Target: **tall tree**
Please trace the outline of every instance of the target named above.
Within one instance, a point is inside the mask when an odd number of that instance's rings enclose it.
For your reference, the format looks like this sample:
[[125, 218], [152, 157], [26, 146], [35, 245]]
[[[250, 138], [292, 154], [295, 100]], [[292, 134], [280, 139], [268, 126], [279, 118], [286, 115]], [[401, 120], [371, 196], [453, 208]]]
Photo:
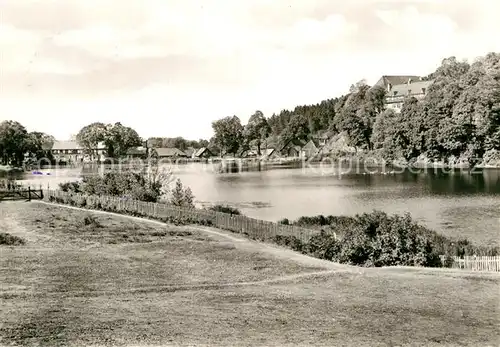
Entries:
[[372, 144], [374, 149], [381, 149], [387, 146], [391, 142], [395, 132], [394, 126], [397, 125], [393, 123], [395, 123], [396, 115], [393, 109], [387, 109], [380, 114], [376, 119], [373, 128], [371, 139]]
[[361, 148], [372, 149], [371, 136], [374, 122], [377, 116], [384, 108], [384, 99], [385, 93], [378, 87], [372, 89], [366, 84], [358, 82], [354, 87], [351, 87], [351, 93], [345, 102], [337, 120], [337, 127], [340, 131], [344, 131], [348, 134], [349, 143], [356, 148], [361, 147]]
[[108, 125], [105, 133], [104, 134], [104, 143], [106, 147], [107, 155], [112, 158], [118, 158], [126, 155], [128, 149], [135, 147], [141, 146], [143, 142], [136, 131], [129, 127], [124, 126], [119, 122], [112, 125]]
[[95, 122], [83, 127], [78, 133], [76, 137], [77, 142], [83, 147], [84, 151], [92, 156], [95, 154], [97, 149], [100, 142], [104, 142], [108, 128], [104, 123], [99, 122]]
[[261, 153], [261, 145], [264, 140], [269, 136], [270, 132], [270, 128], [268, 124], [266, 119], [261, 111], [256, 111], [250, 118], [247, 124], [244, 128], [243, 135], [247, 143], [255, 144], [258, 151], [258, 155], [262, 154]]
[[82, 128], [77, 135], [77, 141], [86, 151], [88, 153], [93, 155], [97, 149], [100, 142], [104, 143], [108, 157], [117, 158], [126, 154], [128, 149], [134, 147], [141, 146], [143, 142], [136, 131], [129, 127], [124, 126], [120, 123], [108, 124], [97, 122], [88, 125]]
[[42, 132], [32, 132], [28, 134], [27, 143], [27, 148], [26, 148], [28, 152], [31, 157], [37, 160], [44, 158], [51, 159], [51, 150], [55, 140], [53, 136], [46, 134]]
[[281, 134], [280, 139], [281, 145], [284, 145], [291, 140], [297, 139], [302, 140], [307, 140], [309, 136], [309, 123], [307, 119], [304, 115], [300, 114], [296, 114], [291, 117], [290, 121], [286, 127]]
[[231, 117], [226, 117], [213, 122], [212, 127], [214, 131], [214, 141], [217, 146], [222, 150], [224, 154], [230, 153], [231, 154], [236, 154], [242, 142], [243, 138], [243, 127], [240, 120], [236, 115]]
[[10, 120], [8, 121], [3, 121], [0, 125], [0, 154], [2, 163], [8, 165], [10, 164], [18, 166], [22, 164], [28, 147], [28, 133], [25, 127], [18, 122]]

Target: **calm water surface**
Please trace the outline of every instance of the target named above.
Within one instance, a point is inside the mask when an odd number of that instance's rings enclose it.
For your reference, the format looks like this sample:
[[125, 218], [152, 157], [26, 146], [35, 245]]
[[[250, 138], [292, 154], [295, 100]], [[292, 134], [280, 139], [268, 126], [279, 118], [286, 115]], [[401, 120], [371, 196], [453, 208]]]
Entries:
[[[301, 216], [326, 215], [352, 215], [377, 209], [390, 213], [401, 213], [410, 212], [415, 219], [432, 228], [448, 235], [459, 235], [481, 243], [500, 244], [500, 170], [485, 170], [471, 175], [464, 172], [441, 173], [430, 170], [421, 173], [375, 174], [348, 174], [340, 175], [337, 169], [315, 167], [301, 168], [286, 168], [262, 171], [251, 171], [231, 173], [216, 173], [212, 166], [197, 164], [177, 165], [172, 169], [175, 176], [181, 179], [184, 184], [191, 187], [199, 204], [226, 203], [238, 207], [244, 214], [256, 218], [274, 221], [284, 218], [295, 219]], [[35, 176], [26, 173], [22, 178], [34, 184], [41, 184], [56, 187], [58, 183], [77, 179], [92, 171], [88, 169], [58, 169], [51, 172], [52, 176]]]

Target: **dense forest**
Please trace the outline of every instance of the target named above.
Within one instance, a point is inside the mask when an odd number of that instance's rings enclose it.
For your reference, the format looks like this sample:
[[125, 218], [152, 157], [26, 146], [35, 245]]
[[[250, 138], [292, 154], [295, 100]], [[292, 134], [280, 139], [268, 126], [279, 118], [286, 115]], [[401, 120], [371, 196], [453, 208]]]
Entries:
[[[371, 87], [362, 81], [352, 85], [348, 94], [312, 105], [297, 106], [294, 110], [284, 110], [266, 119], [259, 110], [253, 115], [247, 125], [243, 126], [236, 116], [224, 118], [213, 122], [214, 136], [210, 143], [221, 149], [223, 153], [236, 153], [239, 149], [266, 142], [279, 146], [291, 139], [301, 139], [306, 140], [321, 134], [335, 135], [343, 133], [349, 145], [361, 151], [375, 151], [385, 159], [390, 160], [403, 159], [410, 161], [422, 156], [431, 160], [442, 160], [447, 161], [454, 158], [461, 158], [473, 165], [487, 154], [496, 153], [500, 150], [500, 53], [490, 53], [470, 63], [458, 60], [454, 57], [446, 58], [436, 70], [423, 79], [433, 80], [424, 99], [419, 101], [414, 98], [406, 98], [400, 114], [384, 107], [385, 89], [380, 87]], [[256, 127], [265, 130], [260, 132], [250, 131]]]

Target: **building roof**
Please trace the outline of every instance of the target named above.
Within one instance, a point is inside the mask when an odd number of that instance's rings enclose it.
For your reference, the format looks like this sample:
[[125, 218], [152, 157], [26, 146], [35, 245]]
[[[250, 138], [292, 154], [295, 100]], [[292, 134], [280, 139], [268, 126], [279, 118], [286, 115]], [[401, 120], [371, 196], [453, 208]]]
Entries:
[[[83, 147], [79, 145], [77, 141], [55, 141], [52, 147], [52, 150], [78, 150], [83, 149]], [[105, 143], [100, 142], [97, 147], [97, 149], [104, 149], [106, 148], [104, 144]]]
[[264, 149], [261, 153], [261, 155], [260, 159], [265, 159], [269, 157], [276, 152], [277, 153], [275, 149], [273, 148], [266, 148], [268, 149]]
[[55, 141], [52, 147], [52, 150], [71, 150], [82, 149], [82, 147], [75, 141]]
[[206, 152], [209, 151], [207, 152], [211, 155], [213, 155], [211, 151], [206, 147], [201, 147], [203, 148], [198, 149], [196, 153], [195, 152], [195, 157], [198, 157], [202, 155]]
[[281, 151], [282, 150], [286, 148], [296, 148], [301, 149], [306, 143], [303, 141], [299, 139], [292, 139], [285, 143], [283, 147], [282, 145]]
[[383, 75], [375, 85], [376, 86], [387, 87], [390, 83], [393, 87], [395, 85], [406, 84], [410, 79], [413, 81], [420, 81], [421, 77], [420, 76], [410, 75]]
[[142, 147], [137, 147], [139, 148], [130, 148], [127, 150], [127, 154], [130, 155], [145, 155], [147, 153], [147, 149], [146, 149]]
[[387, 97], [410, 96], [416, 94], [421, 94], [423, 89], [428, 89], [433, 82], [434, 81], [420, 81], [416, 82], [409, 83], [400, 84], [392, 86], [391, 90], [387, 93]]
[[165, 157], [184, 156], [188, 156], [184, 152], [177, 148], [156, 148], [155, 150], [158, 157]]
[[264, 150], [263, 149], [262, 153], [264, 156], [268, 156], [274, 153], [275, 151], [275, 149], [273, 148], [268, 148]]
[[318, 139], [314, 138], [311, 139], [305, 144], [303, 148], [307, 148], [305, 149], [311, 148], [314, 144], [314, 147], [318, 148], [320, 147]]

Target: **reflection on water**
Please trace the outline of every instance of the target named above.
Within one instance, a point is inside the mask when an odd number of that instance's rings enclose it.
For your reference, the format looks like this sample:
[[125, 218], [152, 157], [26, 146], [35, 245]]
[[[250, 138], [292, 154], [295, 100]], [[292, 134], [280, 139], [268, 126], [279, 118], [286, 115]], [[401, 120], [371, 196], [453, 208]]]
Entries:
[[[282, 218], [296, 219], [301, 216], [322, 214], [353, 215], [378, 209], [391, 213], [401, 213], [410, 212], [414, 218], [443, 233], [454, 234], [485, 242], [496, 243], [500, 237], [500, 170], [487, 169], [470, 174], [466, 172], [455, 171], [446, 173], [432, 170], [392, 174], [388, 172], [371, 174], [361, 170], [359, 174], [347, 172], [336, 167], [317, 166], [299, 167], [283, 167], [269, 171], [267, 167], [260, 170], [246, 169], [242, 171], [218, 173], [217, 165], [187, 164], [172, 167], [173, 174], [191, 187], [199, 203], [229, 203], [239, 208], [247, 215], [257, 218], [276, 221]], [[55, 187], [62, 182], [78, 179], [84, 175], [96, 173], [96, 168], [53, 170], [52, 176], [35, 176], [27, 174], [20, 176], [31, 184]]]

